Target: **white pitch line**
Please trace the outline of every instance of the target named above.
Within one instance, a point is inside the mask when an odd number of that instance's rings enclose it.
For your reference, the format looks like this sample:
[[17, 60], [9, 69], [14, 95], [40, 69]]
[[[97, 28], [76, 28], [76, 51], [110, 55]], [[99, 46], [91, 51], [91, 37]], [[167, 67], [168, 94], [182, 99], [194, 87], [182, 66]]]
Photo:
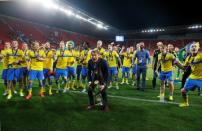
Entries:
[[[149, 102], [153, 103], [168, 104], [174, 105], [178, 105], [181, 104], [177, 102], [173, 102], [167, 101], [162, 102], [159, 100], [152, 100], [140, 98], [131, 97], [117, 96], [112, 95], [108, 95], [108, 97], [121, 99], [134, 101], [138, 101]], [[81, 94], [88, 94], [85, 92], [75, 91], [71, 91], [71, 92]], [[192, 106], [197, 107], [201, 107], [201, 105], [193, 104], [189, 105], [191, 106], [194, 107]]]
[[[112, 95], [108, 95], [108, 97], [122, 99], [136, 101], [141, 101], [145, 102], [158, 103], [167, 104], [178, 105], [180, 104], [176, 102], [172, 102], [166, 101], [162, 102], [159, 100], [152, 100], [140, 98], [131, 97], [117, 96]], [[68, 91], [66, 92], [71, 92], [81, 94], [88, 94], [86, 92], [76, 91]], [[193, 106], [198, 106], [200, 105], [192, 104], [190, 105]], [[51, 89], [54, 90], [58, 90], [56, 89]], [[60, 89], [61, 91], [64, 89]]]
[[[129, 97], [120, 96], [108, 95], [108, 97], [115, 98], [123, 99], [128, 100], [141, 101], [145, 102], [160, 103], [165, 104], [163, 103], [168, 104], [172, 104], [177, 105], [180, 103], [174, 102], [169, 102], [167, 101], [161, 102], [158, 100], [152, 100], [139, 98]], [[88, 93], [77, 91], [72, 91], [70, 92], [82, 94], [86, 94]]]
[[129, 97], [118, 96], [108, 95], [110, 97], [114, 98], [118, 98], [128, 100], [141, 101], [146, 102], [159, 103], [165, 104], [163, 103], [168, 104], [172, 104], [177, 105], [180, 103], [175, 102], [163, 101], [165, 102], [160, 102], [160, 100], [152, 100], [139, 98]]

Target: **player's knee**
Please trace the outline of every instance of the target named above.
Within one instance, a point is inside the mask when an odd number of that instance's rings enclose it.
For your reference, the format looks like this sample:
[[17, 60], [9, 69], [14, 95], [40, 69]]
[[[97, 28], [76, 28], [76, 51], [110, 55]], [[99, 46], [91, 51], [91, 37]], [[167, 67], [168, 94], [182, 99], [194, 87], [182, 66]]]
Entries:
[[182, 88], [181, 90], [181, 94], [184, 95], [186, 95], [187, 92], [185, 88]]

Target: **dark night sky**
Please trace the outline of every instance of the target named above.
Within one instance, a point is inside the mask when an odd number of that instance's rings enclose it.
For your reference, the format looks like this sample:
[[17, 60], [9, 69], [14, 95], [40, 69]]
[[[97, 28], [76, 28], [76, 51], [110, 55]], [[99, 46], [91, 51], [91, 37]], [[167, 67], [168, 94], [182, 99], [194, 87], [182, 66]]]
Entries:
[[153, 27], [169, 26], [184, 25], [191, 24], [202, 23], [202, 13], [201, 15], [202, 10], [199, 8], [202, 8], [201, 4], [195, 0], [159, 0], [122, 0], [124, 1], [116, 0], [66, 0], [75, 6], [85, 11], [103, 21], [119, 29], [124, 30], [132, 30]]

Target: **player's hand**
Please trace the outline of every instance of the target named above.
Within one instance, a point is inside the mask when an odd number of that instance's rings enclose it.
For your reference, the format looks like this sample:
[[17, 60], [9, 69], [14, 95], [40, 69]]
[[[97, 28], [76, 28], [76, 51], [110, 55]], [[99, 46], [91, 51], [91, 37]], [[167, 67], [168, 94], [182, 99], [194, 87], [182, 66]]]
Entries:
[[100, 85], [100, 91], [103, 91], [105, 89], [105, 85]]
[[91, 80], [88, 84], [91, 89], [91, 87], [92, 81], [91, 83]]
[[45, 59], [39, 56], [37, 58], [38, 61], [43, 61]]
[[56, 50], [54, 49], [50, 49], [54, 52], [56, 52]]
[[37, 57], [37, 60], [40, 61], [41, 61], [41, 57]]
[[94, 82], [95, 85], [99, 84], [99, 81], [97, 80], [95, 81]]
[[18, 65], [19, 63], [19, 61], [17, 59], [16, 61], [12, 63], [15, 65]]
[[25, 58], [25, 60], [29, 60], [29, 56], [26, 55]]
[[179, 63], [176, 59], [173, 63], [175, 64], [175, 65]]

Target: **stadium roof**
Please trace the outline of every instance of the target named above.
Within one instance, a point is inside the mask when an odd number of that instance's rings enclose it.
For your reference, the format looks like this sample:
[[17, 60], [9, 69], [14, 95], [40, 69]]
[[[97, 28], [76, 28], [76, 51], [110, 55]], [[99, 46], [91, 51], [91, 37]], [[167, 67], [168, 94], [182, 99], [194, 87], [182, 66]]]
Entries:
[[92, 15], [99, 16], [99, 18], [108, 23], [121, 30], [131, 30], [142, 29], [152, 27], [177, 26], [180, 25], [188, 25], [192, 24], [201, 23], [202, 22], [201, 11], [201, 5], [199, 0], [186, 1], [186, 0], [180, 1], [182, 0], [65, 0], [70, 2], [79, 8], [80, 8], [92, 14]]

